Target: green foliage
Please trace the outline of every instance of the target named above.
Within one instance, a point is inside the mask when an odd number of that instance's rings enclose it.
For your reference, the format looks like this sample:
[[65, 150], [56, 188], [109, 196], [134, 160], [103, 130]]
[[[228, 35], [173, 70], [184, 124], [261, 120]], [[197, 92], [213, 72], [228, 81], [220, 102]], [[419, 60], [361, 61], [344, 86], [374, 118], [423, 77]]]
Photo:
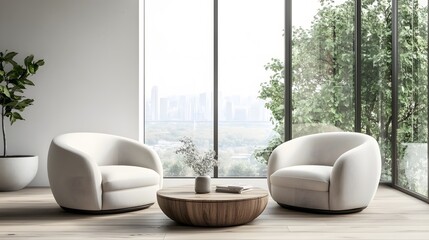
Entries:
[[[354, 103], [355, 55], [353, 46], [354, 42], [354, 1], [350, 0], [335, 5], [333, 1], [321, 1], [321, 6], [308, 29], [293, 28], [292, 51], [292, 119], [294, 136], [303, 135], [298, 126], [330, 126], [347, 131], [354, 131]], [[361, 81], [362, 127], [361, 131], [374, 137], [379, 141], [384, 159], [382, 175], [382, 179], [389, 180], [391, 175], [392, 117], [392, 12], [390, 0], [362, 0], [362, 34]], [[399, 43], [400, 85], [399, 90], [398, 143], [427, 142], [427, 27], [427, 6], [420, 7], [417, 0], [410, 1], [399, 1]], [[274, 137], [266, 148], [255, 150], [254, 155], [259, 161], [267, 163], [269, 155], [275, 147], [283, 142], [282, 137], [284, 89], [283, 77], [284, 71], [282, 61], [273, 58], [265, 68], [273, 73], [269, 80], [261, 85], [259, 97], [266, 101], [265, 107], [273, 113], [272, 121], [279, 135]], [[401, 179], [402, 183], [407, 186], [407, 179]]]
[[243, 162], [239, 162], [237, 163], [233, 163], [231, 167], [229, 169], [227, 176], [235, 177], [244, 176], [255, 176], [256, 174], [254, 167], [250, 166], [250, 165]]
[[267, 163], [270, 155], [273, 150], [284, 141], [284, 81], [283, 83], [284, 75], [284, 70], [283, 68], [284, 64], [280, 60], [276, 59], [271, 59], [271, 62], [265, 66], [265, 70], [268, 70], [272, 72], [272, 74], [269, 81], [261, 84], [261, 89], [259, 92], [259, 98], [265, 100], [265, 107], [271, 111], [271, 115], [270, 120], [274, 127], [274, 131], [277, 133], [269, 142], [266, 148], [259, 148], [255, 150], [253, 154], [257, 160], [263, 163]]
[[166, 170], [165, 175], [168, 176], [186, 176], [187, 174], [187, 168], [182, 161], [177, 161], [171, 162], [164, 162], [163, 165], [163, 169], [165, 169]]
[[293, 108], [293, 124], [308, 124], [331, 125], [344, 130], [353, 130], [354, 116], [354, 112], [349, 110], [354, 108], [353, 94], [354, 82], [353, 74], [354, 56], [353, 49], [354, 29], [353, 18], [354, 6], [353, 1], [348, 1], [339, 5], [334, 5], [332, 1], [324, 1], [321, 7], [313, 20], [312, 25], [309, 29], [293, 28], [292, 62], [293, 74], [292, 82], [293, 86], [292, 104]]
[[18, 64], [14, 59], [17, 54], [16, 52], [0, 52], [0, 102], [2, 109], [1, 113], [2, 119], [2, 127], [4, 150], [4, 157], [7, 151], [6, 137], [4, 125], [5, 117], [9, 118], [11, 124], [15, 123], [18, 120], [24, 120], [20, 113], [24, 111], [26, 107], [32, 104], [35, 100], [26, 98], [23, 94], [27, 86], [34, 86], [34, 83], [27, 78], [34, 74], [38, 71], [39, 67], [44, 65], [44, 60], [34, 60], [34, 55], [27, 56], [24, 60], [24, 65]]

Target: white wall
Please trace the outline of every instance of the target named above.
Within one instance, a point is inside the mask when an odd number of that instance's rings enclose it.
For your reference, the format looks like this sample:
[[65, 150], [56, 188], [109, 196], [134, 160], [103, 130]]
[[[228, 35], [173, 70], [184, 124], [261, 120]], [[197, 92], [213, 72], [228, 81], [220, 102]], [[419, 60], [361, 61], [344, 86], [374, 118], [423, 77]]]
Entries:
[[34, 54], [37, 59], [43, 58], [46, 63], [32, 79], [37, 86], [28, 88], [26, 96], [35, 99], [34, 105], [29, 107], [22, 115], [27, 121], [19, 121], [8, 129], [9, 154], [33, 154], [39, 156], [39, 171], [31, 186], [47, 186], [48, 182], [46, 165], [48, 148], [53, 137], [62, 133], [80, 131], [103, 132], [138, 139], [139, 122], [138, 99], [139, 78], [138, 29], [138, 0], [0, 0], [0, 51], [8, 50], [18, 52], [21, 59], [30, 54]]

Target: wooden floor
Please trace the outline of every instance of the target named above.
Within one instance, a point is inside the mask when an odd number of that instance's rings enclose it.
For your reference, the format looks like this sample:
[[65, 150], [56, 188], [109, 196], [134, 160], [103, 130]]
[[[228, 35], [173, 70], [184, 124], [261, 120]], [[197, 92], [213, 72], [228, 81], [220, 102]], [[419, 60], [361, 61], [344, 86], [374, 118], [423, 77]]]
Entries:
[[[179, 225], [172, 221], [164, 215], [156, 204], [148, 209], [128, 213], [98, 216], [73, 214], [62, 211], [55, 202], [49, 188], [30, 188], [15, 192], [0, 193], [0, 239], [121, 239], [125, 238], [134, 239], [197, 239], [201, 240], [254, 239], [384, 239], [429, 239], [429, 205], [381, 184], [375, 198], [367, 209], [359, 213], [344, 215], [326, 215], [297, 212], [281, 208], [271, 198], [263, 214], [247, 225], [223, 228], [207, 228], [184, 226]], [[191, 184], [192, 180], [166, 180], [165, 186], [184, 183]], [[248, 180], [256, 186], [266, 185], [264, 180]]]

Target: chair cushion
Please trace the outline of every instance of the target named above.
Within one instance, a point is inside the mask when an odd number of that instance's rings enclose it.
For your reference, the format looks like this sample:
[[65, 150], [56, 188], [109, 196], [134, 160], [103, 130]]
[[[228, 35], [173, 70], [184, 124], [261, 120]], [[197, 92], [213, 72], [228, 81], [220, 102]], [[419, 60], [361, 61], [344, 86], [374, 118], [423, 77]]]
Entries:
[[299, 165], [295, 166], [287, 167], [280, 169], [273, 173], [270, 177], [271, 184], [280, 187], [300, 189], [310, 190], [315, 191], [329, 191], [329, 185], [332, 168], [331, 166], [315, 165]]
[[160, 177], [158, 173], [151, 169], [141, 167], [120, 165], [111, 165], [107, 166], [101, 166], [99, 167], [102, 177], [102, 188], [104, 192], [135, 188], [150, 186], [159, 184]]

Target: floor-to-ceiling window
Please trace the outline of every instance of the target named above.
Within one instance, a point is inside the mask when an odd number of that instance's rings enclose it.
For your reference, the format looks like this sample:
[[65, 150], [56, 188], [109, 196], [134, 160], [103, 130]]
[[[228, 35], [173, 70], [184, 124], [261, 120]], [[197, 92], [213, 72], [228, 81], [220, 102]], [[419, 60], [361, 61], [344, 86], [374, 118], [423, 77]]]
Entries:
[[[370, 135], [378, 140], [383, 159], [381, 181], [392, 182], [395, 186], [428, 200], [428, 151], [427, 147], [428, 95], [428, 15], [427, 0], [398, 1], [384, 0], [346, 0], [316, 1], [301, 8], [300, 1], [290, 0], [292, 4], [292, 64], [292, 137], [322, 131], [346, 131], [357, 130]], [[353, 112], [360, 111], [358, 118], [353, 120]], [[312, 15], [310, 20], [297, 12]], [[359, 91], [359, 98], [355, 97], [353, 90]], [[331, 129], [323, 129], [325, 124]], [[309, 22], [302, 21], [302, 16]], [[354, 35], [358, 29], [360, 34]], [[317, 123], [319, 127], [312, 127]]]
[[179, 139], [186, 136], [192, 138], [198, 147], [203, 149], [213, 149], [213, 50], [213, 5], [212, 0], [145, 0], [145, 7], [145, 142], [153, 147], [162, 159], [165, 176], [188, 176], [193, 174], [179, 159], [175, 152], [180, 144]]
[[283, 84], [283, 75], [273, 76], [272, 61], [277, 61], [281, 64], [284, 54], [284, 38], [283, 34], [284, 22], [284, 0], [180, 0], [145, 0], [145, 7], [145, 125], [145, 142], [153, 147], [160, 155], [166, 176], [191, 176], [193, 173], [183, 165], [175, 151], [180, 146], [179, 139], [183, 137], [191, 137], [201, 150], [210, 149], [217, 145], [219, 162], [218, 171], [213, 174], [222, 177], [257, 177], [266, 175], [266, 162], [270, 153], [266, 148], [274, 138], [282, 140], [282, 130], [275, 128], [283, 125], [276, 122], [266, 104], [272, 98], [266, 95], [262, 89], [274, 78], [279, 83]]
[[374, 137], [379, 142], [382, 158], [382, 167], [381, 182], [391, 182], [392, 178], [392, 122], [393, 118], [392, 113], [392, 45], [392, 5], [390, 0], [363, 0], [361, 7], [361, 47], [362, 51], [361, 58], [361, 103], [362, 107], [361, 122], [361, 132], [365, 133]]
[[[266, 176], [266, 148], [271, 140], [281, 137], [282, 133], [275, 131], [276, 120], [272, 119], [271, 111], [264, 105], [267, 99], [265, 91], [261, 91], [263, 87], [268, 87], [270, 81], [276, 81], [283, 84], [283, 78], [281, 74], [273, 80], [273, 72], [270, 66], [274, 62], [283, 62], [284, 54], [284, 39], [283, 35], [284, 21], [284, 0], [218, 0], [218, 50], [219, 96], [218, 100], [219, 118], [219, 176], [227, 177], [238, 176]], [[283, 97], [279, 95], [279, 101], [282, 102]]]
[[398, 42], [399, 48], [398, 103], [398, 114], [397, 119], [398, 123], [397, 138], [397, 178], [395, 184], [410, 191], [426, 197], [428, 196], [428, 150], [427, 146], [428, 128], [428, 88], [428, 53], [427, 49], [428, 45], [428, 2], [419, 0], [398, 0]]
[[354, 108], [354, 7], [354, 1], [337, 0], [333, 1], [321, 1], [317, 0], [305, 1], [293, 0], [292, 5], [292, 122], [292, 138], [319, 132], [338, 131], [354, 131]]

